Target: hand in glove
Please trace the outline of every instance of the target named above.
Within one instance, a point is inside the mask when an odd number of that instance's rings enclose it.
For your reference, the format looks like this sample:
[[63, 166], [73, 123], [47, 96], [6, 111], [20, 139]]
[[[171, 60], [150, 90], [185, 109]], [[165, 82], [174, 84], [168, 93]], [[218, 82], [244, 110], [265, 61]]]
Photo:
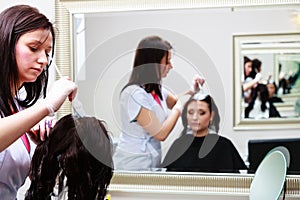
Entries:
[[261, 73], [257, 73], [254, 80], [257, 82], [259, 82], [262, 78], [262, 74]]
[[67, 78], [62, 78], [55, 82], [54, 83], [50, 91], [47, 95], [45, 99], [45, 102], [50, 114], [54, 114], [61, 106], [64, 102], [67, 97], [68, 97], [71, 102], [75, 97], [77, 91], [77, 87], [74, 82], [70, 80]]
[[191, 96], [188, 94], [183, 95], [179, 96], [179, 97], [176, 103], [173, 107], [173, 110], [176, 109], [181, 113], [182, 113], [183, 108], [185, 104], [190, 98]]
[[205, 79], [197, 74], [193, 77], [192, 87], [191, 87], [193, 92], [197, 92], [201, 89], [202, 89], [203, 84], [205, 83]]

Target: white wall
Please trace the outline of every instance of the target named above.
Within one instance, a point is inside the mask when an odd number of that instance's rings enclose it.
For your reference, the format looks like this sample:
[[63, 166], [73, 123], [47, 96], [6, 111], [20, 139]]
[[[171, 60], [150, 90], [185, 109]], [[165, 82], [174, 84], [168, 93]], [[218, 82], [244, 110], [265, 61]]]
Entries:
[[44, 14], [52, 21], [54, 21], [55, 17], [55, 0], [42, 0], [44, 1], [38, 0], [0, 0], [0, 11], [1, 11], [11, 6], [19, 4], [24, 4], [33, 6], [37, 8]]

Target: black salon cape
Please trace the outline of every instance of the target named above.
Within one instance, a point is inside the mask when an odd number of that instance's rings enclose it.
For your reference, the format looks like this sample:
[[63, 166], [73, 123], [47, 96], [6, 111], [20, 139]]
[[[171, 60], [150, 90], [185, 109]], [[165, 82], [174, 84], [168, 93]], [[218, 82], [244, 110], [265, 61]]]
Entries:
[[[209, 134], [205, 137], [195, 137], [191, 134], [187, 134], [182, 136], [175, 141], [170, 148], [162, 164], [162, 168], [167, 168], [167, 171], [204, 172], [211, 172], [232, 173], [238, 172], [243, 169], [246, 170], [247, 168], [244, 162], [240, 156], [237, 150], [234, 146], [232, 142], [226, 138], [215, 134]], [[202, 143], [204, 144], [200, 153], [200, 148], [202, 145]], [[203, 143], [204, 138], [206, 143]]]

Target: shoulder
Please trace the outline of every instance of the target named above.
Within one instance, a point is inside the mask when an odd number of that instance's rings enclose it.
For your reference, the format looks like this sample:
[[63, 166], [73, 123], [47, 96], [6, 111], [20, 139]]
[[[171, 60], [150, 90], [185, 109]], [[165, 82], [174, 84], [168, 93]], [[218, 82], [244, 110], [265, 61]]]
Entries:
[[172, 145], [173, 150], [175, 150], [176, 151], [182, 149], [180, 148], [185, 148], [190, 146], [193, 142], [195, 138], [192, 134], [185, 134], [181, 136], [174, 141]]
[[146, 93], [146, 91], [141, 87], [137, 85], [130, 85], [126, 87], [126, 89], [125, 87], [121, 93], [122, 94], [126, 94], [130, 93], [128, 94], [137, 93], [144, 93], [142, 92]]
[[162, 86], [161, 90], [162, 94], [164, 97], [165, 98], [167, 98], [169, 93], [169, 92], [166, 88]]
[[219, 134], [218, 142], [220, 145], [233, 146], [233, 144], [231, 140], [223, 136], [220, 136]]
[[253, 78], [251, 77], [246, 77], [246, 80], [245, 78], [244, 83], [247, 83], [253, 80]]
[[141, 87], [137, 85], [131, 85], [124, 88], [124, 89], [121, 93], [121, 98], [128, 97], [126, 98], [131, 97], [132, 97], [136, 99], [137, 98], [144, 98], [148, 96], [149, 96], [147, 92]]

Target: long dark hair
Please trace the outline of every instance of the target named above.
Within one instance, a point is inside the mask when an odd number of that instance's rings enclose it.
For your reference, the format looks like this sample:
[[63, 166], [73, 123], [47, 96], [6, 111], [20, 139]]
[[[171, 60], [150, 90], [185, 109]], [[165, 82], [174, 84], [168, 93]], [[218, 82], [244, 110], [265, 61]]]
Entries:
[[269, 100], [269, 95], [267, 87], [265, 84], [258, 84], [254, 89], [253, 93], [252, 94], [251, 99], [249, 103], [249, 104], [245, 110], [245, 118], [249, 118], [249, 114], [252, 109], [253, 109], [255, 102], [256, 99], [259, 98], [261, 102], [261, 111], [263, 111], [263, 112], [267, 109], [267, 105], [266, 104]]
[[213, 99], [209, 94], [202, 96], [205, 98], [201, 99], [199, 99], [197, 98], [197, 94], [196, 92], [185, 104], [182, 113], [181, 117], [182, 119], [182, 124], [184, 128], [182, 132], [182, 135], [186, 134], [188, 129], [187, 114], [187, 108], [189, 104], [193, 101], [202, 101], [207, 103], [208, 104], [210, 113], [214, 112], [214, 116], [211, 123], [210, 122], [210, 126], [214, 127], [215, 132], [218, 133], [219, 131], [220, 121], [220, 117], [219, 112], [214, 100]]
[[[50, 31], [53, 37], [52, 52], [52, 57], [54, 52], [55, 36], [54, 29], [52, 24], [45, 15], [41, 14], [37, 9], [27, 5], [18, 5], [5, 9], [0, 15], [0, 61], [0, 101], [1, 116], [7, 116], [12, 114], [11, 105], [14, 110], [18, 110], [14, 102], [14, 98], [13, 93], [17, 94], [19, 89], [17, 84], [19, 80], [18, 73], [15, 50], [16, 45], [20, 37], [24, 34], [41, 28]], [[45, 98], [48, 81], [48, 70], [49, 64], [37, 78], [35, 82], [25, 83], [22, 85], [26, 91], [26, 98], [22, 100], [18, 99], [19, 104], [24, 107], [28, 107], [34, 104], [43, 94]]]
[[244, 78], [245, 80], [248, 76], [249, 78], [249, 76], [250, 75], [246, 76], [245, 69], [245, 64], [249, 62], [253, 63], [252, 62], [252, 61], [249, 57], [245, 56], [243, 57], [244, 59], [244, 63], [243, 61], [244, 65], [244, 70], [243, 68], [244, 72]]
[[259, 73], [261, 70], [262, 62], [258, 59], [253, 59], [252, 62], [252, 70], [249, 75], [249, 77], [253, 78], [254, 79], [257, 73]]
[[135, 55], [132, 72], [129, 81], [122, 90], [122, 91], [128, 86], [136, 84], [144, 88], [146, 92], [150, 93], [150, 92], [154, 91], [162, 100], [162, 96], [160, 88], [161, 75], [160, 72], [160, 64], [163, 57], [169, 55], [169, 52], [172, 48], [171, 44], [158, 36], [148, 36], [140, 41], [136, 50]]
[[[64, 187], [68, 187], [68, 199], [73, 199], [102, 200], [104, 199], [113, 174], [112, 147], [109, 136], [103, 122], [93, 117], [86, 117], [75, 119], [70, 115], [66, 115], [58, 121], [54, 128], [51, 130], [49, 138], [45, 141], [39, 144], [36, 149], [33, 157], [29, 176], [31, 177], [31, 184], [26, 194], [25, 200], [44, 199], [50, 199], [53, 194], [53, 189], [57, 180], [59, 181], [58, 196]], [[96, 147], [94, 152], [88, 151], [88, 147], [92, 146]], [[67, 181], [64, 185], [65, 178]], [[99, 154], [101, 158], [99, 160]]]

